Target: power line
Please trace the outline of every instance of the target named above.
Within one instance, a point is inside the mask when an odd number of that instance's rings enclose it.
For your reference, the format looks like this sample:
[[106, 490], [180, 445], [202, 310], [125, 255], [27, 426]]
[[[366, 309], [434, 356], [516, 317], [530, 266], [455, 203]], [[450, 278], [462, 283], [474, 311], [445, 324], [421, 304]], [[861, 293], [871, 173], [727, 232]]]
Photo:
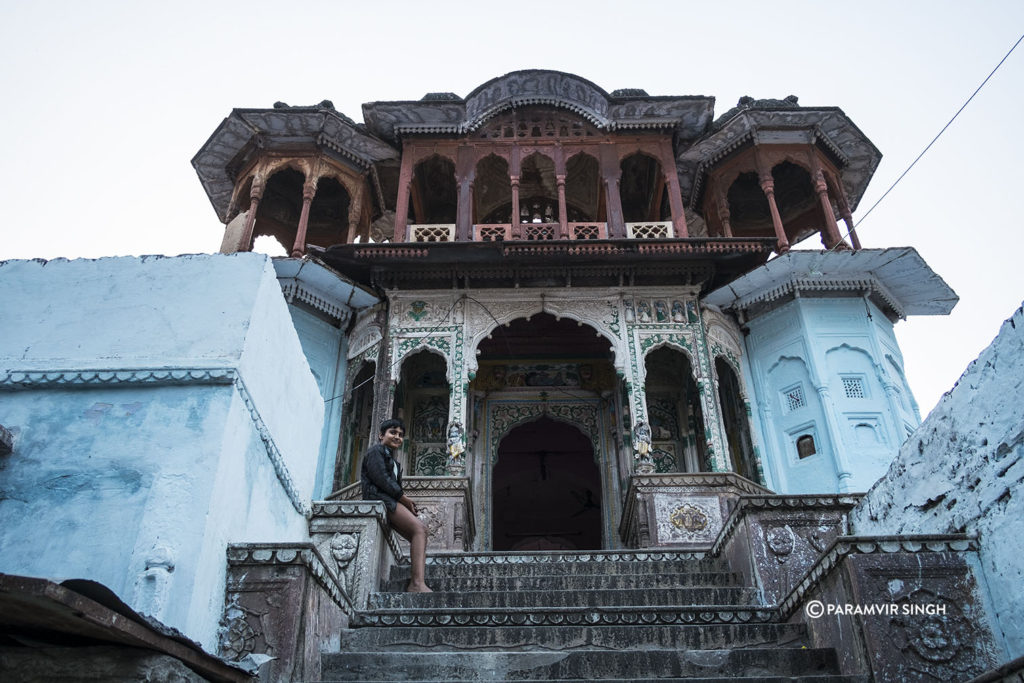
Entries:
[[939, 132], [907, 168], [886, 191], [854, 225], [854, 229], [859, 226], [909, 172], [950, 126], [980, 91], [1024, 39], [1023, 33], [999, 62]]

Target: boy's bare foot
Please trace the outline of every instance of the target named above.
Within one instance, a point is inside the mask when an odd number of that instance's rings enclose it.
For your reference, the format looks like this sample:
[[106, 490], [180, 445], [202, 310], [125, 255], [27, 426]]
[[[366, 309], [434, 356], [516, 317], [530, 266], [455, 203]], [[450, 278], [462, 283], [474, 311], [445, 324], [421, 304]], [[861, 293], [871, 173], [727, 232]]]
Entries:
[[411, 581], [407, 584], [406, 592], [423, 593], [428, 593], [433, 592], [424, 582], [414, 583]]

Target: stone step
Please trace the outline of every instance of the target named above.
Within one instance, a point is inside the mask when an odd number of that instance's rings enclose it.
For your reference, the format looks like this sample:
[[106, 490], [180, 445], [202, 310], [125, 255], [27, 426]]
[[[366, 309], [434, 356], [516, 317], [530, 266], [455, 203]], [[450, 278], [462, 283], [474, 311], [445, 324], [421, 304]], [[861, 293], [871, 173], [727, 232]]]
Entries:
[[627, 677], [641, 677], [646, 679], [698, 677], [752, 677], [838, 674], [837, 658], [833, 649], [773, 648], [741, 648], [710, 650], [576, 650], [564, 652], [458, 652], [405, 653], [368, 651], [337, 653], [322, 658], [323, 680], [338, 681], [365, 680], [391, 681], [406, 677], [450, 681], [525, 680], [574, 678], [594, 681]]
[[[693, 572], [666, 574], [598, 574], [574, 576], [558, 575], [448, 577], [434, 576], [428, 566], [427, 581], [431, 588], [439, 592], [560, 590], [589, 590], [652, 589], [695, 587], [718, 587], [739, 586], [741, 579], [740, 574], [729, 572]], [[407, 576], [386, 581], [382, 587], [385, 592], [403, 592], [408, 580]]]
[[[473, 577], [506, 576], [567, 575], [645, 575], [682, 574], [693, 572], [729, 571], [727, 564], [722, 558], [709, 558], [690, 553], [656, 553], [657, 559], [642, 560], [643, 555], [605, 556], [594, 558], [587, 556], [572, 556], [568, 559], [555, 554], [545, 556], [538, 553], [532, 556], [499, 554], [434, 557], [427, 557], [427, 577]], [[392, 566], [390, 579], [408, 578], [409, 565]]]
[[634, 589], [598, 590], [586, 587], [574, 590], [492, 591], [415, 593], [391, 592], [370, 594], [369, 606], [370, 610], [387, 609], [486, 608], [512, 608], [531, 609], [539, 607], [574, 607], [684, 605], [751, 605], [757, 596], [755, 589], [739, 587], [711, 587], [668, 588], [657, 590]]
[[768, 623], [778, 617], [775, 609], [752, 606], [720, 605], [667, 605], [645, 606], [630, 605], [626, 606], [541, 607], [524, 610], [516, 607], [452, 608], [446, 607], [415, 609], [377, 609], [356, 612], [352, 617], [351, 626], [422, 626], [427, 627], [450, 626], [513, 626], [534, 625], [541, 626], [586, 625], [602, 626], [609, 625], [660, 624]]
[[[659, 683], [790, 683], [871, 683], [868, 675], [853, 675], [828, 674], [824, 675], [792, 676], [740, 676], [712, 677], [658, 678]], [[559, 679], [531, 679], [531, 683], [593, 683], [591, 678], [561, 678]], [[648, 683], [651, 678], [608, 678], [602, 679], [602, 683]], [[438, 679], [424, 679], [412, 680], [401, 678], [402, 683], [446, 683]], [[517, 679], [488, 679], [488, 683], [512, 683]], [[344, 681], [346, 683], [379, 683], [369, 679]], [[339, 683], [341, 682], [322, 680], [315, 683]]]
[[428, 628], [401, 625], [350, 629], [342, 632], [341, 651], [376, 651], [409, 652], [465, 650], [475, 651], [528, 650], [548, 650], [561, 651], [582, 648], [615, 650], [643, 648], [677, 650], [721, 649], [777, 645], [795, 647], [806, 645], [806, 628], [803, 624], [780, 623], [711, 623], [702, 625], [562, 626], [513, 626], [491, 627], [452, 626]]

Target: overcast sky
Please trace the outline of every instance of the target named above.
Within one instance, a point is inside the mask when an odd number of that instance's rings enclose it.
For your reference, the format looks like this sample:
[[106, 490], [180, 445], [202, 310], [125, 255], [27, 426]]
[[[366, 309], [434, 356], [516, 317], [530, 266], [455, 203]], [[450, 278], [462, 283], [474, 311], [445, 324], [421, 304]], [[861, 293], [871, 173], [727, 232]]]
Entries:
[[[858, 220], [937, 133], [1024, 31], [1024, 1], [993, 2], [680, 2], [503, 2], [185, 2], [61, 2], [0, 0], [0, 86], [4, 143], [0, 158], [0, 259], [213, 252], [218, 249], [223, 231], [189, 161], [232, 108], [333, 101], [338, 110], [361, 121], [361, 102], [418, 98], [430, 91], [451, 91], [463, 96], [493, 76], [525, 68], [555, 69], [578, 74], [605, 89], [642, 88], [652, 95], [707, 95], [716, 97], [716, 116], [735, 105], [738, 97], [781, 98], [794, 93], [803, 105], [840, 106], [884, 155], [855, 216]], [[910, 383], [924, 416], [1024, 299], [1024, 224], [1019, 207], [1024, 159], [1021, 106], [1024, 87], [1023, 44], [919, 164], [857, 230], [865, 247], [913, 246], [961, 297], [951, 316], [911, 318], [897, 326]]]

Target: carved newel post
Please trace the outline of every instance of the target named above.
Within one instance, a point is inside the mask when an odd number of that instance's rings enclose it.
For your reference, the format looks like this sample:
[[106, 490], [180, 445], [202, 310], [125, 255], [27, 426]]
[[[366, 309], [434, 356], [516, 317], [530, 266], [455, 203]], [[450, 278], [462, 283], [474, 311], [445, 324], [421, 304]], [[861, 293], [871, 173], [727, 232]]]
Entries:
[[450, 476], [459, 477], [465, 476], [465, 434], [461, 423], [457, 421], [451, 423], [448, 430], [447, 445], [448, 450], [447, 471]]
[[649, 426], [643, 421], [639, 421], [634, 425], [633, 434], [633, 441], [635, 470], [637, 474], [646, 475], [655, 474], [655, 466], [652, 458], [651, 445], [651, 431]]

